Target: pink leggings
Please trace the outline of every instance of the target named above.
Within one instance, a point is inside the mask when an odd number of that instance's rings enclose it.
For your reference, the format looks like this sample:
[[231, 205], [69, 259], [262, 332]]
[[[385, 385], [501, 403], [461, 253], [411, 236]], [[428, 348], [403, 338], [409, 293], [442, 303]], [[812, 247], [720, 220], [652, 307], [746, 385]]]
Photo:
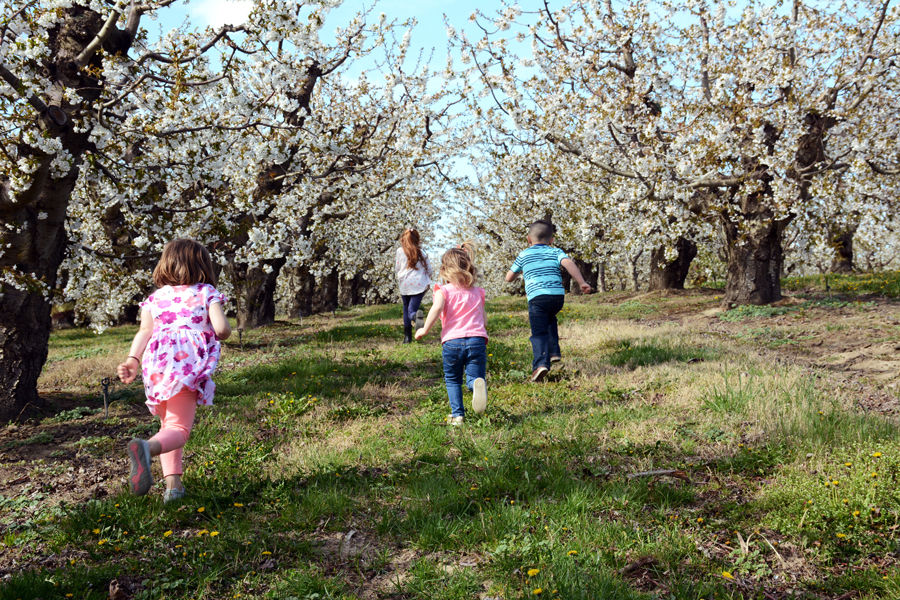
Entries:
[[197, 391], [183, 390], [157, 406], [157, 414], [161, 420], [161, 428], [151, 439], [159, 442], [161, 447], [160, 459], [164, 476], [179, 475], [183, 474], [182, 457], [182, 448], [187, 442], [194, 422], [197, 405]]

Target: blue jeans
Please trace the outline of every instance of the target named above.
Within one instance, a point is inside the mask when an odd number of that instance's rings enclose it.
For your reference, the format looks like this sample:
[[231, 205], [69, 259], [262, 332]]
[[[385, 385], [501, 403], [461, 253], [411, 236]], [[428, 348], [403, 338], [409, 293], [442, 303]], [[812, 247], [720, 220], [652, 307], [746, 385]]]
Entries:
[[419, 310], [425, 291], [415, 295], [401, 295], [403, 306], [403, 318], [404, 330], [411, 327], [415, 319], [416, 313]]
[[561, 356], [558, 332], [557, 313], [562, 309], [564, 302], [564, 295], [553, 295], [543, 294], [535, 297], [528, 301], [529, 320], [532, 334], [530, 340], [532, 344], [533, 354], [532, 371], [543, 365], [549, 370], [551, 363], [550, 356]]
[[471, 390], [475, 379], [486, 377], [486, 339], [482, 337], [470, 337], [449, 340], [443, 343], [442, 352], [444, 375], [452, 416], [464, 416], [465, 412], [462, 397], [462, 390], [463, 376], [467, 387]]

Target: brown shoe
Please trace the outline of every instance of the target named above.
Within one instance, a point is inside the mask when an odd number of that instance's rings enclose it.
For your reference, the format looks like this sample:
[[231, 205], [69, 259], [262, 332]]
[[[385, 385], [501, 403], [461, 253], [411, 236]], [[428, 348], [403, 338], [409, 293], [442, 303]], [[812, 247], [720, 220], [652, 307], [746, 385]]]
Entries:
[[531, 382], [541, 382], [545, 377], [549, 371], [548, 367], [543, 366], [539, 366], [538, 368], [533, 371], [531, 378]]

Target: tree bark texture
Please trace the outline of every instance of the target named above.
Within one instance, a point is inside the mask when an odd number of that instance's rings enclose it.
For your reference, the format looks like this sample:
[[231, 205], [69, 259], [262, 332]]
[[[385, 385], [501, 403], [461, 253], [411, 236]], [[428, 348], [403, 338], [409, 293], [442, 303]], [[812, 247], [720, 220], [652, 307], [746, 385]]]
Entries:
[[838, 229], [833, 231], [831, 237], [831, 244], [835, 252], [830, 269], [832, 273], [850, 273], [854, 272], [853, 240], [856, 229], [855, 227], [847, 227]]
[[2, 241], [11, 245], [0, 257], [0, 272], [12, 273], [18, 281], [15, 286], [4, 283], [0, 292], [0, 421], [16, 417], [26, 405], [37, 400], [37, 380], [47, 356], [51, 319], [50, 293], [55, 289], [58, 268], [63, 258], [66, 244], [65, 222], [69, 196], [77, 178], [77, 171], [73, 170], [62, 180], [49, 177], [49, 165], [51, 158], [47, 157], [35, 177], [30, 189], [20, 196], [17, 203], [7, 202], [4, 196], [0, 196], [0, 220], [14, 226], [14, 230], [5, 232]]
[[684, 289], [685, 282], [691, 263], [697, 254], [697, 245], [691, 240], [681, 237], [676, 242], [677, 257], [670, 262], [666, 262], [666, 247], [658, 247], [651, 252], [649, 278], [649, 291], [677, 289]]
[[236, 311], [237, 328], [244, 329], [250, 329], [273, 323], [275, 319], [275, 289], [278, 275], [286, 260], [282, 258], [264, 262], [272, 268], [268, 273], [260, 266], [250, 267], [245, 263], [229, 261], [225, 266], [223, 270], [231, 282], [234, 290], [232, 301]]
[[[336, 272], [332, 272], [319, 280], [305, 267], [291, 267], [286, 273], [291, 279], [289, 287], [291, 291], [290, 308], [290, 316], [295, 318], [335, 310], [339, 305], [339, 288], [341, 284]], [[351, 285], [344, 284], [344, 293], [346, 298], [352, 297], [354, 292]]]
[[780, 281], [784, 258], [782, 244], [784, 231], [791, 219], [776, 220], [769, 218], [760, 218], [754, 221], [743, 221], [740, 225], [723, 218], [723, 224], [726, 240], [727, 278], [724, 299], [725, 304], [751, 304], [758, 305], [770, 303], [782, 299]]

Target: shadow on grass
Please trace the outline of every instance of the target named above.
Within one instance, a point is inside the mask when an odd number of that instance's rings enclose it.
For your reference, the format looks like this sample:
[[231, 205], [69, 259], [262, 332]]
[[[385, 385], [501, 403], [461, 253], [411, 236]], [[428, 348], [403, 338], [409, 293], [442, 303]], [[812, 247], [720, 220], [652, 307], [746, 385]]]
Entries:
[[[624, 552], [589, 553], [590, 548], [613, 548], [624, 543], [639, 556], [654, 556], [654, 572], [665, 579], [668, 589], [680, 591], [671, 598], [694, 598], [722, 591], [718, 582], [707, 577], [712, 565], [684, 560], [700, 532], [696, 525], [668, 526], [671, 516], [704, 506], [690, 483], [646, 478], [627, 479], [623, 467], [634, 456], [655, 457], [660, 464], [681, 464], [689, 458], [664, 442], [624, 448], [591, 454], [601, 462], [583, 460], [592, 451], [588, 440], [545, 438], [509, 441], [503, 448], [467, 436], [463, 430], [420, 425], [414, 434], [424, 448], [410, 456], [377, 466], [328, 467], [282, 479], [268, 479], [246, 461], [235, 461], [212, 477], [187, 474], [191, 494], [183, 504], [163, 507], [157, 498], [113, 497], [68, 508], [55, 524], [55, 543], [65, 552], [80, 551], [81, 569], [30, 568], [7, 579], [0, 588], [0, 598], [32, 599], [71, 590], [78, 598], [104, 599], [109, 578], [126, 576], [139, 583], [148, 597], [188, 598], [201, 588], [216, 596], [242, 592], [260, 572], [275, 574], [301, 562], [346, 582], [371, 579], [379, 573], [377, 561], [349, 561], [320, 550], [320, 542], [332, 532], [357, 531], [376, 547], [393, 551], [402, 545], [420, 554], [468, 552], [480, 547], [493, 558], [478, 571], [479, 578], [501, 581], [508, 591], [538, 586], [514, 575], [524, 565], [542, 565], [546, 586], [570, 592], [566, 597], [598, 598], [615, 591], [615, 598], [642, 598], [624, 572]], [[754, 459], [744, 456], [723, 457], [713, 470], [770, 468], [780, 457], [777, 453]], [[657, 532], [646, 539], [634, 538], [635, 527]], [[141, 561], [147, 555], [168, 556], [166, 561]], [[575, 561], [569, 551], [580, 548], [584, 558]], [[439, 596], [450, 598], [472, 597], [466, 586], [460, 595]], [[412, 568], [410, 586], [422, 585]]]

